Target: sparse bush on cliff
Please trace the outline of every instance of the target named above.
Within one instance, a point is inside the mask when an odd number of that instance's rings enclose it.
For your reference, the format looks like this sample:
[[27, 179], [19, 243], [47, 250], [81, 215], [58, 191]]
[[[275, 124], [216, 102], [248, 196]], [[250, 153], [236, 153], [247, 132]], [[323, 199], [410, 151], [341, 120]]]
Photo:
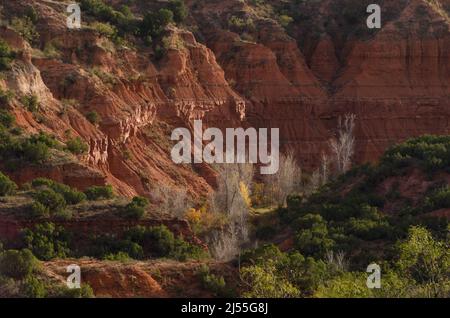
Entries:
[[11, 128], [12, 126], [15, 122], [15, 117], [10, 113], [7, 111], [3, 109], [0, 109], [0, 126], [2, 126], [6, 128]]
[[30, 17], [26, 16], [22, 16], [24, 17], [14, 17], [11, 21], [11, 28], [15, 30], [18, 33], [27, 41], [31, 44], [35, 44], [36, 42], [39, 38], [39, 34], [36, 30], [34, 23]]
[[86, 114], [86, 119], [91, 123], [94, 125], [98, 125], [101, 120], [100, 116], [96, 111], [92, 111]]
[[35, 143], [28, 140], [22, 144], [22, 151], [24, 158], [31, 162], [36, 163], [43, 163], [48, 160], [49, 156], [49, 147], [45, 144], [41, 142], [35, 142]]
[[84, 192], [89, 200], [92, 201], [102, 199], [111, 199], [114, 197], [114, 193], [113, 189], [111, 185], [108, 185], [104, 186], [93, 186], [89, 188]]
[[29, 94], [31, 95], [24, 95], [21, 100], [22, 104], [24, 105], [26, 109], [33, 113], [38, 111], [40, 106], [39, 100], [38, 96], [37, 96], [33, 94]]
[[16, 190], [17, 189], [17, 185], [7, 176], [0, 172], [0, 197], [13, 194]]
[[44, 163], [49, 159], [50, 153], [50, 148], [58, 148], [58, 144], [55, 138], [46, 134], [42, 133], [25, 138], [15, 136], [5, 132], [0, 137], [0, 156], [5, 162], [10, 163], [23, 164], [24, 162], [35, 163]]
[[176, 23], [182, 23], [187, 17], [189, 13], [189, 12], [188, 8], [183, 0], [171, 0], [168, 7], [173, 13], [173, 18]]
[[0, 39], [0, 71], [10, 70], [9, 69], [15, 55], [6, 42], [2, 39]]
[[0, 88], [0, 105], [4, 107], [5, 106], [9, 105], [10, 102], [14, 95], [15, 94], [11, 91], [7, 90], [5, 91]]
[[74, 138], [70, 139], [66, 142], [66, 144], [67, 150], [76, 155], [80, 155], [87, 152], [89, 148], [87, 144], [79, 137]]
[[157, 12], [149, 12], [145, 14], [140, 26], [140, 35], [144, 38], [148, 36], [153, 37], [151, 38], [156, 38], [161, 36], [165, 28], [169, 23], [173, 22], [174, 15], [170, 10], [162, 8]]

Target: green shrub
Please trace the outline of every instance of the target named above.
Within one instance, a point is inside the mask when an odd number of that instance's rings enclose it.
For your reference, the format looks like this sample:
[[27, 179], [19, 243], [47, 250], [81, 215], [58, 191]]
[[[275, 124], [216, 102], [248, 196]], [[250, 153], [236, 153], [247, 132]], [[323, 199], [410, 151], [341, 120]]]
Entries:
[[81, 9], [85, 12], [95, 17], [99, 20], [106, 22], [116, 27], [121, 34], [130, 33], [134, 34], [137, 30], [137, 21], [127, 6], [121, 6], [120, 11], [116, 10], [112, 7], [100, 0], [81, 0]]
[[13, 194], [16, 190], [17, 189], [17, 185], [12, 181], [11, 181], [9, 177], [0, 172], [0, 196], [4, 196]]
[[[8, 90], [6, 91], [5, 91], [0, 88], [0, 105], [4, 106], [9, 105], [9, 104], [11, 100], [14, 96], [14, 94], [13, 92]], [[0, 59], [0, 65], [1, 63], [1, 57]], [[1, 67], [0, 70], [1, 72]]]
[[78, 137], [68, 140], [66, 143], [67, 150], [76, 155], [80, 155], [87, 152], [89, 148], [87, 144], [79, 137]]
[[86, 197], [87, 195], [88, 200], [92, 201], [102, 199], [110, 199], [114, 197], [114, 193], [113, 189], [111, 185], [108, 185], [104, 186], [93, 186], [89, 188], [85, 191]]
[[59, 183], [54, 182], [51, 186], [51, 190], [52, 189], [63, 196], [65, 201], [69, 204], [77, 204], [86, 200], [87, 196], [82, 192], [76, 190], [66, 185]]
[[389, 224], [385, 221], [377, 221], [365, 219], [359, 219], [351, 218], [348, 223], [348, 233], [356, 236], [367, 241], [388, 238], [390, 230]]
[[130, 256], [126, 253], [121, 251], [115, 254], [108, 254], [102, 258], [105, 260], [114, 261], [125, 262], [130, 260]]
[[35, 200], [43, 205], [49, 209], [52, 214], [56, 213], [65, 209], [66, 207], [66, 202], [63, 196], [60, 194], [51, 189], [46, 189], [38, 191], [33, 195], [33, 196]]
[[10, 70], [9, 69], [15, 55], [14, 54], [7, 43], [2, 39], [0, 39], [0, 71]]
[[295, 238], [295, 245], [298, 250], [303, 254], [307, 256], [323, 257], [327, 251], [331, 250], [334, 244], [334, 241], [328, 237], [328, 232], [326, 224], [315, 223], [310, 229], [300, 230], [297, 234]]
[[52, 223], [47, 222], [42, 224], [38, 224], [32, 229], [25, 229], [22, 234], [23, 236], [23, 243], [27, 248], [31, 250], [36, 257], [42, 260], [48, 261], [54, 258], [65, 258], [70, 254], [70, 250], [68, 246], [69, 242], [69, 237], [62, 227], [56, 226]]
[[149, 12], [145, 14], [140, 26], [140, 35], [143, 37], [152, 36], [150, 37], [156, 38], [161, 36], [166, 26], [173, 21], [173, 14], [171, 10], [165, 9], [161, 9], [157, 12]]
[[50, 298], [95, 298], [93, 290], [90, 286], [86, 284], [81, 284], [81, 288], [77, 288], [71, 289], [65, 286], [59, 286], [53, 289], [49, 295]]
[[21, 145], [22, 151], [23, 156], [27, 161], [35, 163], [42, 163], [46, 162], [49, 158], [50, 154], [50, 150], [49, 148], [45, 143], [39, 142], [34, 143], [27, 140]]
[[175, 246], [175, 237], [173, 233], [165, 226], [154, 226], [156, 227], [144, 228], [136, 228], [134, 233], [131, 234], [131, 239], [142, 245], [147, 246], [151, 245], [151, 249], [153, 254], [158, 257], [163, 257], [167, 256], [174, 250]]
[[273, 261], [269, 261], [260, 265], [247, 266], [241, 269], [240, 274], [241, 279], [246, 287], [247, 290], [243, 292], [243, 297], [248, 298], [297, 298], [301, 295], [299, 289], [294, 286], [284, 277], [278, 274], [276, 266]]
[[213, 293], [215, 297], [222, 297], [227, 298], [232, 297], [234, 293], [226, 285], [225, 280], [223, 276], [216, 276], [215, 274], [211, 274], [208, 266], [204, 264], [200, 267], [198, 274], [203, 287]]
[[54, 181], [46, 178], [37, 178], [33, 180], [32, 179], [31, 185], [36, 188], [37, 187], [45, 186], [50, 187], [54, 184]]
[[450, 165], [450, 136], [438, 136], [426, 135], [420, 137], [411, 139], [401, 144], [394, 146], [387, 150], [381, 160], [381, 166], [385, 168], [389, 167], [393, 169], [409, 165], [416, 162], [424, 169], [430, 173], [439, 169], [447, 169]]
[[36, 259], [30, 250], [26, 249], [20, 251], [16, 250], [10, 250], [0, 253], [0, 271], [1, 275], [16, 279], [24, 279], [32, 273], [38, 270], [38, 263]]
[[42, 298], [46, 297], [47, 293], [46, 287], [42, 281], [37, 278], [32, 276], [28, 276], [23, 282], [22, 287], [24, 295], [29, 298]]
[[38, 111], [40, 107], [40, 103], [38, 98], [36, 95], [30, 94], [31, 95], [26, 95], [22, 97], [21, 101], [24, 106], [28, 111], [33, 112], [33, 113]]
[[172, 11], [173, 15], [173, 19], [176, 23], [180, 23], [184, 22], [187, 17], [189, 13], [188, 8], [183, 0], [170, 0], [168, 8]]
[[124, 208], [122, 212], [122, 216], [128, 219], [131, 219], [138, 220], [143, 218], [145, 214], [145, 209], [141, 207], [131, 203]]
[[30, 143], [42, 143], [51, 148], [58, 148], [59, 144], [55, 137], [55, 136], [50, 135], [43, 132], [38, 132], [40, 133], [30, 136], [29, 139], [28, 139]]
[[92, 111], [86, 114], [86, 116], [87, 120], [94, 125], [97, 125], [101, 120], [99, 115], [96, 111]]
[[15, 117], [12, 115], [7, 111], [3, 109], [0, 109], [0, 125], [2, 125], [7, 128], [11, 128], [11, 127], [15, 122]]
[[30, 218], [45, 218], [50, 216], [50, 211], [48, 207], [39, 202], [34, 202], [28, 207], [27, 212], [28, 212], [27, 216]]
[[43, 178], [37, 178], [32, 181], [31, 185], [35, 188], [46, 187], [62, 195], [67, 204], [74, 205], [72, 204], [77, 204], [86, 200], [87, 199], [86, 195], [82, 192], [76, 190], [68, 186], [54, 181], [49, 179]]
[[125, 254], [134, 259], [142, 259], [144, 256], [144, 252], [142, 247], [138, 244], [126, 238], [124, 239], [118, 238], [117, 235], [104, 234], [102, 235], [98, 235], [91, 238], [86, 250], [81, 251], [81, 255], [85, 255], [94, 257], [102, 259], [106, 259], [118, 254], [121, 253]]
[[149, 203], [147, 199], [142, 197], [134, 197], [133, 199], [130, 203], [126, 205], [122, 212], [122, 214], [125, 218], [134, 219], [141, 219], [145, 214], [145, 210]]
[[436, 190], [424, 199], [423, 208], [426, 212], [437, 210], [439, 209], [450, 208], [450, 188], [448, 185], [446, 186]]
[[145, 253], [150, 256], [157, 257], [164, 257], [173, 258], [182, 261], [190, 258], [195, 259], [199, 259], [206, 256], [204, 251], [199, 247], [189, 243], [180, 238], [175, 238], [174, 234], [165, 226], [161, 225], [148, 228], [142, 227], [139, 226], [131, 229], [124, 234], [125, 238], [142, 246], [143, 246]]

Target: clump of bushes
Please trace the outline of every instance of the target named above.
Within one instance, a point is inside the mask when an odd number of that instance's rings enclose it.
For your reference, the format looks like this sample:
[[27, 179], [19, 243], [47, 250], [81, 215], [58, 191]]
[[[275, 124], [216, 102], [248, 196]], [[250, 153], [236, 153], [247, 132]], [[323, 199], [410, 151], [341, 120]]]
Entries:
[[144, 254], [149, 257], [164, 257], [176, 259], [182, 261], [190, 258], [197, 259], [205, 257], [206, 253], [202, 248], [184, 241], [181, 237], [177, 238], [175, 236], [165, 225], [146, 228], [138, 226], [126, 232], [125, 236], [129, 241], [134, 242], [143, 247]]
[[11, 250], [5, 251], [0, 254], [0, 271], [1, 275], [16, 279], [23, 279], [30, 275], [34, 272], [38, 270], [38, 262], [30, 250], [26, 249], [19, 251], [15, 250]]
[[439, 209], [450, 208], [450, 186], [446, 186], [438, 189], [434, 191], [424, 199], [423, 208], [424, 212], [434, 211]]
[[449, 171], [450, 163], [450, 136], [440, 136], [427, 135], [411, 139], [401, 144], [391, 147], [384, 155], [381, 160], [381, 167], [384, 168], [398, 169], [413, 164], [417, 164], [427, 172], [433, 172], [442, 169]]
[[0, 172], [0, 197], [13, 194], [17, 189], [17, 185], [7, 176]]
[[67, 203], [62, 195], [56, 192], [51, 189], [43, 189], [45, 190], [40, 190], [33, 194], [33, 198], [38, 202], [50, 210], [52, 214], [56, 214], [62, 211], [66, 208]]
[[87, 152], [89, 148], [87, 144], [79, 137], [75, 137], [77, 138], [72, 138], [67, 141], [66, 144], [66, 149], [70, 152], [76, 155], [80, 155]]
[[101, 120], [100, 116], [96, 111], [92, 111], [86, 114], [86, 119], [91, 123], [94, 125], [97, 125]]
[[61, 195], [62, 195], [67, 204], [71, 204], [71, 205], [80, 203], [86, 200], [87, 197], [84, 193], [65, 185], [46, 178], [37, 178], [32, 181], [31, 185], [35, 188], [41, 188], [43, 187], [48, 188]]
[[0, 158], [8, 163], [14, 163], [23, 164], [24, 162], [37, 163], [44, 163], [49, 159], [50, 153], [50, 148], [58, 148], [58, 144], [55, 138], [42, 132], [36, 135], [33, 135], [27, 138], [19, 138], [8, 133], [0, 134]]
[[14, 17], [11, 22], [11, 28], [15, 30], [18, 33], [27, 41], [31, 44], [35, 44], [36, 42], [39, 38], [39, 34], [36, 30], [34, 23], [31, 18], [27, 16], [22, 16], [24, 17]]
[[32, 229], [25, 229], [22, 234], [22, 242], [23, 246], [29, 249], [38, 259], [46, 261], [56, 258], [64, 258], [70, 255], [71, 251], [69, 247], [70, 238], [68, 234], [63, 228], [52, 223], [46, 222], [47, 223], [38, 224]]
[[3, 126], [3, 128], [11, 128], [15, 122], [15, 117], [12, 115], [7, 111], [3, 109], [0, 109], [0, 127]]
[[218, 276], [214, 274], [210, 273], [210, 269], [207, 265], [203, 264], [200, 268], [198, 272], [199, 277], [203, 287], [213, 293], [215, 297], [222, 297], [226, 298], [233, 297], [234, 293], [226, 284], [225, 280], [223, 276]]
[[113, 189], [111, 185], [107, 185], [105, 186], [93, 186], [89, 188], [84, 192], [87, 197], [88, 200], [93, 201], [101, 199], [111, 199], [114, 197], [114, 193]]
[[2, 71], [9, 70], [11, 66], [10, 66], [15, 56], [14, 52], [10, 49], [9, 45], [2, 39], [0, 39], [0, 71]]
[[130, 203], [125, 206], [122, 212], [122, 216], [128, 219], [141, 219], [145, 214], [145, 210], [147, 207], [149, 203], [147, 199], [142, 197], [134, 197]]
[[71, 205], [77, 204], [84, 201], [88, 198], [84, 193], [65, 185], [46, 178], [36, 178], [31, 183], [31, 187], [36, 190], [31, 194], [35, 201], [28, 207], [28, 216], [31, 218], [47, 217], [52, 216], [65, 219], [71, 218], [71, 213], [66, 208], [68, 204]]
[[26, 95], [22, 97], [21, 102], [22, 100], [22, 103], [28, 111], [33, 112], [33, 113], [38, 111], [40, 106], [39, 100], [37, 96], [32, 94], [28, 95]]
[[58, 285], [46, 284], [36, 276], [40, 274], [40, 265], [37, 259], [29, 249], [23, 249], [21, 250], [9, 250], [0, 252], [0, 297], [16, 297], [41, 298], [45, 297], [66, 298], [90, 298], [94, 296], [92, 289], [89, 285], [84, 284], [78, 289], [70, 289], [63, 285]]
[[5, 106], [9, 105], [10, 102], [14, 95], [15, 94], [11, 91], [7, 90], [5, 91], [0, 88], [0, 105]]
[[182, 261], [189, 259], [198, 259], [206, 257], [206, 252], [201, 248], [185, 241], [180, 237], [176, 238], [174, 234], [165, 226], [146, 227], [140, 226], [129, 229], [120, 236], [107, 234], [92, 237], [87, 250], [79, 252], [83, 255], [112, 260], [126, 260], [129, 258], [137, 259], [156, 258], [170, 258]]

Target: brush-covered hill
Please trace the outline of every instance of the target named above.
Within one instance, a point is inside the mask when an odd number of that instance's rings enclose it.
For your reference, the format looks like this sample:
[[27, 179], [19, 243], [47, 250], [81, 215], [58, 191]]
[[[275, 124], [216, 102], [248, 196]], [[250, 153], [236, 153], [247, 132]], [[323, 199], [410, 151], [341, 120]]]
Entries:
[[[450, 137], [429, 135], [409, 140], [390, 148], [377, 164], [359, 166], [329, 182], [310, 196], [294, 195], [288, 198], [287, 207], [279, 209], [257, 224], [256, 234], [266, 242], [275, 239], [280, 245], [267, 245], [248, 252], [244, 257], [244, 273], [250, 283], [247, 295], [283, 297], [281, 295], [327, 297], [450, 297], [450, 222]], [[382, 289], [371, 289], [366, 288], [366, 270], [370, 264], [379, 264], [382, 274]], [[276, 236], [281, 232], [290, 233], [290, 238], [280, 243]]]

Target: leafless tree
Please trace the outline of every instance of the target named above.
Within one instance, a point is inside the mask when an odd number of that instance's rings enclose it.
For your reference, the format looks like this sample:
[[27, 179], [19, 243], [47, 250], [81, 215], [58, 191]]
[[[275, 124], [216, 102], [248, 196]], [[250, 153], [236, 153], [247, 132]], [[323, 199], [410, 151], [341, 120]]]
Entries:
[[322, 184], [321, 178], [321, 174], [319, 169], [317, 169], [313, 171], [313, 172], [306, 183], [305, 187], [304, 188], [304, 193], [307, 197], [317, 191]]
[[345, 257], [345, 253], [342, 251], [335, 253], [332, 251], [327, 251], [325, 257], [326, 264], [336, 271], [346, 271], [348, 268], [348, 262]]
[[343, 119], [339, 116], [338, 123], [338, 129], [337, 133], [329, 142], [330, 147], [334, 157], [334, 161], [336, 166], [336, 172], [340, 174], [344, 173], [350, 169], [351, 165], [351, 159], [354, 153], [354, 145], [355, 141], [354, 134], [355, 120], [356, 116], [353, 114], [346, 114]]
[[215, 213], [221, 213], [225, 215], [228, 222], [225, 228], [213, 234], [210, 240], [210, 246], [213, 256], [222, 260], [228, 260], [233, 258], [239, 253], [241, 246], [248, 241], [248, 223], [249, 207], [242, 195], [242, 184], [249, 190], [254, 174], [254, 168], [252, 164], [222, 164], [215, 167], [218, 174], [218, 187], [215, 193], [212, 206]]
[[300, 188], [301, 182], [301, 170], [297, 164], [295, 157], [292, 151], [280, 156], [279, 169], [277, 173], [273, 175], [267, 175], [265, 178], [265, 182], [266, 186], [269, 190], [268, 195], [272, 197], [273, 201], [278, 205], [283, 206], [286, 204], [286, 200], [288, 196]]
[[183, 218], [185, 213], [192, 205], [188, 197], [187, 193], [185, 189], [177, 189], [161, 184], [153, 190], [152, 195], [152, 199], [159, 203], [158, 206], [159, 213], [165, 215], [169, 215], [172, 217]]

